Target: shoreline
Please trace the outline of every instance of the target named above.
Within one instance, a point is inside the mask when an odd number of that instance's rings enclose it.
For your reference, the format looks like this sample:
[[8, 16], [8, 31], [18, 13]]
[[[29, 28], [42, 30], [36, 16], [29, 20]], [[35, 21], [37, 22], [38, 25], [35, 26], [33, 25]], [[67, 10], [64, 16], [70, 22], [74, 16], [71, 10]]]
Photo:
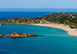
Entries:
[[77, 29], [72, 29], [67, 25], [60, 24], [52, 23], [50, 24], [33, 24], [31, 25], [43, 26], [52, 27], [64, 30], [70, 35], [73, 36], [77, 36]]
[[[69, 36], [70, 35], [73, 36], [77, 36], [77, 29], [72, 29], [68, 26], [70, 25], [59, 24], [55, 23], [47, 24], [43, 24], [39, 23], [41, 24], [22, 24], [25, 25], [31, 25], [42, 26], [51, 27], [61, 29], [67, 32]], [[18, 25], [23, 25], [21, 24], [15, 24]], [[4, 25], [2, 24], [0, 24], [0, 25]], [[6, 23], [5, 25], [7, 25]], [[10, 23], [10, 25], [11, 25], [11, 24]]]

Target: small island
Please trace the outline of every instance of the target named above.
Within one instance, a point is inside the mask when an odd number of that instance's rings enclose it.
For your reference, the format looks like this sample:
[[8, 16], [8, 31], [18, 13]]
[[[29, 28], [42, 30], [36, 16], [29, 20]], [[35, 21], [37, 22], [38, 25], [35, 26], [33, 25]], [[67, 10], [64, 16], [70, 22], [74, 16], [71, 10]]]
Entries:
[[40, 35], [35, 34], [23, 33], [23, 34], [16, 32], [15, 32], [9, 35], [1, 35], [0, 33], [0, 37], [5, 37], [14, 38], [18, 38], [29, 37], [36, 37]]

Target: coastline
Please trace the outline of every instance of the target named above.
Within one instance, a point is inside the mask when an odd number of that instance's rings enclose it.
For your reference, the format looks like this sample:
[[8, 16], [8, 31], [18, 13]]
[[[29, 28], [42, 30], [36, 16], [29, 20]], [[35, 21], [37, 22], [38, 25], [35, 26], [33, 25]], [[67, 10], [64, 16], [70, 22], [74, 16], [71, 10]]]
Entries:
[[33, 24], [31, 25], [43, 26], [52, 27], [60, 29], [67, 31], [68, 34], [72, 36], [77, 36], [77, 29], [72, 29], [67, 25], [60, 24], [52, 23], [50, 24]]
[[[26, 23], [23, 25], [31, 25], [42, 26], [51, 27], [61, 29], [66, 31], [69, 35], [73, 36], [77, 36], [77, 29], [72, 29], [68, 26], [70, 25], [59, 24], [55, 23], [43, 24], [45, 23], [33, 24], [26, 24]], [[20, 23], [16, 24], [17, 25]], [[1, 23], [0, 25], [2, 25]], [[21, 25], [22, 25], [22, 24], [21, 23]]]

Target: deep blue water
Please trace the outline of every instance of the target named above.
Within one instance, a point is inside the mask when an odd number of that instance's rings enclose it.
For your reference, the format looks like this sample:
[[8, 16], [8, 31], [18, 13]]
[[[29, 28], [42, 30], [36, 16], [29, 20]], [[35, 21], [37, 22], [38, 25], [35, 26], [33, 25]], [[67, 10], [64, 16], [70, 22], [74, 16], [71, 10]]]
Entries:
[[[35, 12], [31, 12], [30, 11], [28, 12], [27, 12], [23, 11], [25, 12], [21, 11], [18, 12], [14, 11], [15, 12], [11, 11], [7, 11], [1, 12], [0, 10], [0, 20], [12, 18], [22, 18], [20, 17], [29, 18], [35, 18], [43, 16], [48, 14], [57, 13], [57, 11], [54, 11], [50, 12], [52, 11], [48, 12], [37, 12], [39, 11]], [[77, 11], [72, 11], [74, 12], [70, 11], [69, 12], [67, 11], [65, 12], [70, 13], [77, 13]], [[60, 11], [63, 12], [65, 11]]]
[[0, 26], [0, 34], [6, 35], [7, 34], [11, 34], [12, 32], [27, 33], [32, 33], [42, 35], [46, 35], [44, 36], [39, 37], [35, 37], [21, 38], [14, 39], [10, 38], [0, 38], [0, 54], [77, 54], [77, 37], [72, 36], [68, 35], [66, 31], [60, 29], [47, 27], [40, 26], [28, 25], [14, 25], [16, 24], [11, 25], [7, 24], [9, 25], [4, 25]]
[[54, 12], [0, 12], [0, 20], [4, 19], [15, 18], [25, 17], [26, 18], [35, 18], [43, 16], [51, 13], [56, 13]]

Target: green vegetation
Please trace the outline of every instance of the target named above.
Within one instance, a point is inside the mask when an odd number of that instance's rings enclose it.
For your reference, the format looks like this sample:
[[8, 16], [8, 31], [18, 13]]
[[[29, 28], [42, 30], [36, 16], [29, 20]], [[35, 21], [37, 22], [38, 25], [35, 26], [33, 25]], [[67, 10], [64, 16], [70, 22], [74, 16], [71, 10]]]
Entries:
[[44, 19], [51, 22], [62, 24], [65, 24], [70, 25], [70, 28], [77, 28], [77, 13], [53, 13], [55, 14], [50, 14], [42, 17], [46, 18]]

